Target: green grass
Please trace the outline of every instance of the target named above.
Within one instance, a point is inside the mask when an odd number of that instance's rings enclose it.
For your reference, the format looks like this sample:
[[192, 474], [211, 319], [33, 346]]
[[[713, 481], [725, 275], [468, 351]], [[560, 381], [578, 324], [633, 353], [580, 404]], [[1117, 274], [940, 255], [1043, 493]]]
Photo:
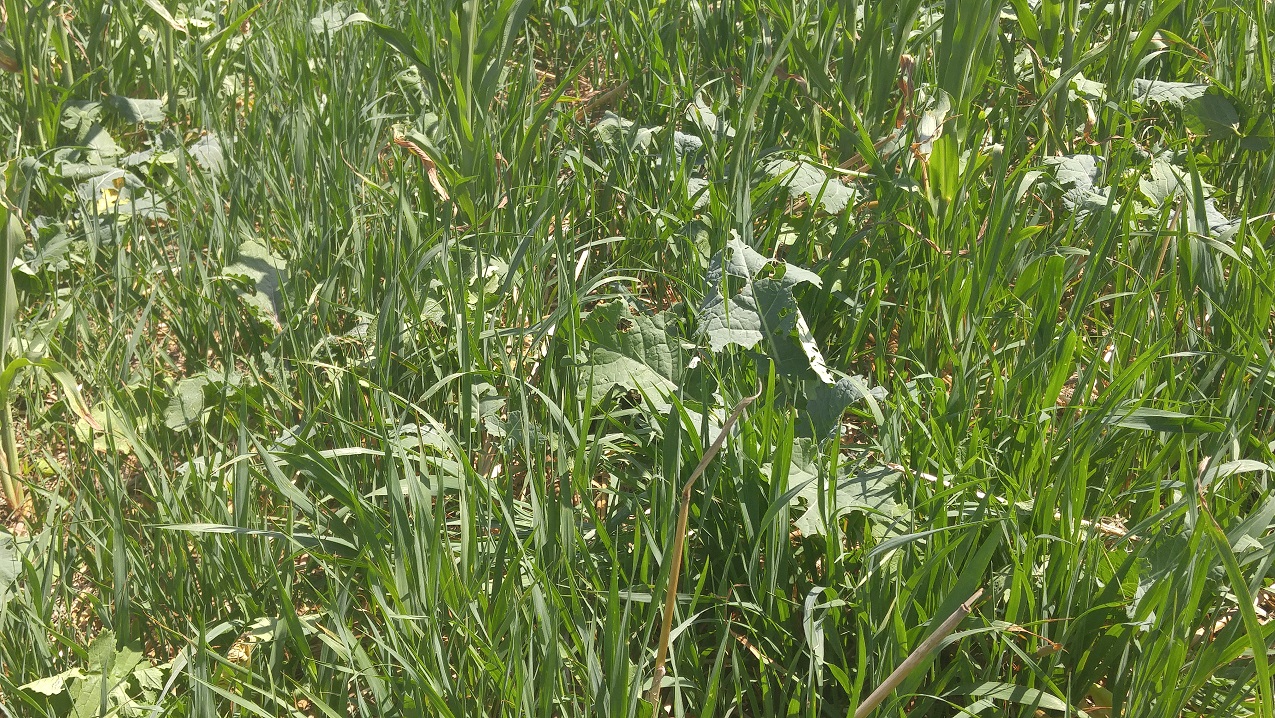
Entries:
[[984, 596], [925, 666], [912, 672], [873, 715], [1274, 716], [1271, 665], [1275, 422], [1272, 8], [1267, 2], [728, 2], [613, 0], [319, 4], [4, 0], [0, 82], [3, 206], [16, 224], [6, 363], [24, 358], [53, 373], [16, 372], [0, 421], [13, 430], [2, 473], [30, 502], [23, 520], [7, 502], [0, 537], [0, 712], [12, 716], [646, 716], [683, 485], [738, 402], [761, 389], [693, 489], [660, 708], [672, 716], [847, 716], [977, 588]]

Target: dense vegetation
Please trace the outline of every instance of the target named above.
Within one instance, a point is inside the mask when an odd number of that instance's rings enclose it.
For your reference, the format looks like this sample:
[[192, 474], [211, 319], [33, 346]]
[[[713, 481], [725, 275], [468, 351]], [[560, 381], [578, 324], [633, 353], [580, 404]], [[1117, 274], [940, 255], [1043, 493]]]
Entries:
[[876, 711], [876, 715], [1273, 715], [1270, 659], [1275, 469], [1273, 5], [1252, 1], [901, 0], [346, 2], [4, 0], [0, 53], [1, 266], [0, 397], [5, 498], [0, 533], [0, 712], [12, 716], [646, 716], [683, 487], [740, 401], [759, 391], [693, 486], [660, 710], [676, 716], [846, 716], [978, 588], [973, 611]]

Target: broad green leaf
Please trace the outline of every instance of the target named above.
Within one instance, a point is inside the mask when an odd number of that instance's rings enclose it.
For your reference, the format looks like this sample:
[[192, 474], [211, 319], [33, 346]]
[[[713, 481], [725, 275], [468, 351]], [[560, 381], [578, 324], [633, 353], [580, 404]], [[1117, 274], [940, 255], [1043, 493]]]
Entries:
[[786, 376], [802, 377], [812, 373], [823, 382], [832, 384], [832, 378], [800, 312], [792, 289], [801, 284], [821, 285], [821, 281], [815, 273], [781, 261], [767, 259], [732, 234], [725, 247], [711, 260], [707, 278], [711, 290], [701, 306], [699, 314], [699, 334], [708, 340], [711, 350], [718, 352], [733, 344], [751, 350], [764, 342], [763, 352], [776, 363], [777, 371]]
[[706, 336], [713, 351], [721, 351], [731, 344], [750, 349], [767, 339], [778, 341], [789, 338], [796, 325], [797, 305], [790, 287], [768, 279], [748, 283], [746, 288], [728, 299], [719, 294], [711, 295], [701, 311], [701, 332]]
[[862, 512], [872, 521], [889, 523], [907, 512], [897, 502], [895, 497], [902, 474], [886, 467], [877, 467], [864, 470], [851, 476], [839, 477], [831, 493], [831, 503], [820, 508], [820, 492], [826, 491], [822, 481], [811, 483], [794, 497], [793, 503], [805, 506], [805, 511], [793, 524], [804, 536], [825, 535], [829, 529], [828, 524], [849, 513]]
[[60, 121], [61, 126], [70, 132], [73, 144], [83, 144], [91, 128], [101, 119], [102, 103], [97, 101], [69, 101], [63, 105]]
[[1098, 165], [1099, 158], [1093, 155], [1069, 155], [1060, 157], [1050, 157], [1045, 159], [1045, 164], [1053, 167], [1056, 181], [1064, 189], [1063, 202], [1068, 208], [1077, 211], [1087, 211], [1106, 207], [1108, 199], [1107, 190], [1097, 185], [1101, 174]]
[[281, 286], [288, 278], [288, 263], [259, 241], [249, 241], [240, 246], [238, 260], [224, 268], [223, 274], [245, 279], [254, 285], [254, 290], [240, 292], [240, 298], [249, 309], [262, 320], [277, 326], [284, 323]]
[[264, 325], [271, 327], [278, 331], [281, 325], [276, 305], [271, 296], [261, 291], [252, 291], [248, 292], [242, 292], [238, 295], [240, 301], [252, 316]]
[[813, 272], [779, 260], [772, 260], [762, 255], [742, 241], [738, 236], [733, 233], [724, 248], [711, 262], [707, 280], [714, 287], [720, 286], [723, 280], [728, 276], [743, 279], [747, 282], [760, 279], [771, 279], [781, 286], [790, 288], [803, 283], [821, 286], [823, 281]]
[[128, 678], [143, 661], [143, 653], [136, 645], [125, 645], [118, 649], [113, 657], [109, 675], [113, 689]]
[[943, 129], [951, 110], [951, 99], [949, 94], [940, 88], [932, 87], [920, 88], [917, 92], [917, 102], [920, 112], [913, 131], [909, 133], [907, 128], [896, 129], [879, 142], [880, 156], [884, 157], [902, 152], [910, 155], [914, 151], [926, 158], [931, 154], [934, 142], [943, 135]]
[[917, 149], [924, 157], [928, 157], [932, 151], [934, 142], [942, 135], [944, 125], [951, 110], [951, 97], [945, 90], [935, 87], [930, 87], [920, 93], [920, 100], [923, 110], [917, 124], [916, 131], [913, 140], [917, 144]]
[[[241, 640], [246, 643], [253, 644], [267, 643], [275, 640], [280, 637], [280, 628], [286, 634], [288, 623], [285, 619], [274, 617], [260, 617], [247, 625], [241, 636]], [[319, 630], [316, 626], [322, 618], [321, 612], [298, 617], [301, 628], [304, 635], [313, 635]]]
[[1211, 139], [1218, 140], [1234, 139], [1240, 137], [1240, 126], [1241, 120], [1235, 107], [1227, 98], [1215, 93], [1208, 93], [1192, 100], [1184, 107], [1188, 127], [1197, 134], [1205, 135]]
[[1249, 151], [1265, 151], [1275, 144], [1275, 122], [1267, 113], [1250, 113], [1252, 117], [1245, 123], [1243, 138], [1240, 142], [1240, 148]]
[[[665, 128], [659, 125], [647, 126], [638, 126], [633, 121], [608, 111], [594, 126], [594, 131], [601, 143], [614, 151], [622, 151], [633, 154], [657, 151], [656, 140]], [[675, 130], [672, 134], [672, 147], [675, 155], [680, 158], [694, 158], [703, 149], [704, 143], [700, 137]]]
[[854, 199], [854, 191], [839, 179], [835, 177], [829, 177], [824, 171], [807, 159], [803, 158], [797, 161], [778, 159], [767, 162], [763, 168], [770, 177], [779, 178], [781, 185], [786, 187], [792, 198], [806, 197], [811, 203], [815, 203], [829, 214], [840, 214]]
[[621, 117], [607, 111], [594, 127], [594, 131], [602, 143], [614, 151], [621, 151], [631, 153], [645, 152], [653, 147], [655, 135], [661, 128], [657, 126], [651, 127], [639, 127], [631, 120]]
[[735, 130], [708, 105], [702, 98], [697, 96], [696, 101], [688, 106], [685, 114], [688, 121], [694, 124], [705, 134], [723, 138], [731, 138], [735, 136]]
[[678, 131], [673, 132], [673, 145], [675, 154], [680, 157], [693, 157], [703, 149], [704, 143], [700, 137]]
[[1071, 78], [1070, 82], [1072, 94], [1072, 99], [1080, 98], [1094, 100], [1100, 100], [1106, 95], [1106, 84], [1088, 79], [1082, 73], [1078, 73]]
[[86, 181], [76, 185], [76, 193], [92, 212], [101, 216], [113, 217], [123, 206], [132, 203], [134, 194], [139, 193], [144, 189], [144, 183], [130, 171], [112, 167], [103, 172], [95, 175]]
[[47, 696], [55, 696], [65, 692], [71, 679], [82, 679], [88, 676], [83, 670], [77, 667], [55, 675], [33, 681], [19, 687], [19, 690], [25, 690]]
[[1189, 189], [1184, 173], [1180, 171], [1167, 160], [1158, 157], [1152, 164], [1147, 177], [1139, 179], [1139, 187], [1142, 192], [1154, 206], [1159, 207]]
[[209, 133], [190, 145], [187, 150], [191, 158], [203, 169], [211, 175], [216, 176], [223, 174], [226, 168], [225, 153], [221, 141], [217, 135]]
[[111, 629], [106, 629], [97, 635], [87, 648], [87, 653], [89, 668], [95, 670], [103, 670], [113, 659], [115, 654], [116, 638], [115, 634]]
[[162, 690], [164, 683], [164, 671], [162, 666], [153, 666], [143, 661], [133, 672], [133, 676], [142, 690], [147, 701], [154, 702], [154, 692]]
[[131, 123], [146, 123], [155, 124], [162, 123], [165, 119], [165, 99], [137, 99], [116, 95], [112, 95], [107, 98], [108, 105], [125, 121]]
[[1181, 108], [1192, 101], [1204, 96], [1209, 89], [1209, 85], [1196, 83], [1176, 82], [1139, 78], [1135, 78], [1133, 82], [1133, 92], [1136, 100]]
[[590, 362], [585, 371], [589, 372], [595, 397], [603, 396], [614, 387], [640, 391], [652, 397], [661, 397], [677, 392], [683, 372], [689, 361], [689, 355], [682, 340], [669, 333], [665, 314], [650, 314], [635, 310], [627, 301], [617, 300], [598, 305], [581, 321], [585, 334], [593, 345]]
[[107, 131], [99, 125], [94, 124], [89, 128], [81, 143], [85, 148], [85, 163], [98, 165], [109, 164], [122, 155], [124, 151]]
[[[1103, 99], [1106, 93], [1106, 83], [1095, 81], [1086, 78], [1082, 72], [1076, 72], [1069, 77], [1068, 84], [1068, 100], [1073, 101], [1081, 100], [1096, 101]], [[1056, 81], [1061, 77], [1062, 73], [1057, 67], [1048, 71], [1048, 75]]]
[[206, 374], [201, 373], [183, 379], [177, 383], [172, 396], [165, 410], [164, 417], [165, 426], [174, 431], [180, 431], [198, 422], [205, 408], [204, 390], [211, 382]]
[[87, 647], [89, 672], [79, 676], [70, 691], [73, 702], [73, 716], [87, 718], [101, 714], [103, 687], [107, 695], [106, 705], [110, 707], [123, 707], [132, 702], [127, 693], [127, 682], [143, 659], [143, 653], [134, 646], [124, 646], [116, 649], [116, 634], [108, 629], [99, 634]]
[[687, 180], [687, 191], [688, 199], [691, 200], [693, 209], [698, 210], [702, 209], [708, 206], [710, 199], [710, 195], [709, 191], [710, 183], [708, 180], [696, 177], [692, 177]]
[[[1153, 162], [1147, 176], [1139, 179], [1139, 189], [1155, 208], [1163, 207], [1165, 203], [1175, 201], [1180, 197], [1186, 202], [1184, 215], [1192, 224], [1193, 231], [1214, 236], [1222, 235], [1236, 226], [1237, 221], [1227, 217], [1218, 209], [1212, 197], [1205, 196], [1202, 205], [1204, 221], [1208, 226], [1201, 229], [1196, 221], [1196, 196], [1193, 190], [1191, 177], [1188, 172], [1174, 165], [1163, 157], [1157, 157]], [[1202, 192], [1206, 193], [1212, 190], [1208, 185], [1201, 185]]]
[[887, 395], [883, 387], [874, 387], [865, 395], [864, 390], [868, 383], [867, 377], [856, 377], [857, 381], [851, 378], [843, 378], [831, 385], [820, 382], [811, 382], [806, 391], [806, 411], [812, 426], [814, 436], [819, 439], [829, 437], [840, 425], [841, 419], [846, 409], [856, 402], [871, 397], [883, 402]]

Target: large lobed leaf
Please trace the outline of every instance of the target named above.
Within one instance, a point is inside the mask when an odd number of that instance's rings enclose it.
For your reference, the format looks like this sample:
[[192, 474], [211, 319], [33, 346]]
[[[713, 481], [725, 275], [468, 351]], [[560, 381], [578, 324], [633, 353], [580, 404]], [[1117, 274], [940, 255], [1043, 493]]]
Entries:
[[[880, 533], [908, 512], [895, 500], [901, 473], [885, 467], [876, 467], [836, 477], [835, 486], [829, 487], [823, 481], [809, 481], [792, 499], [793, 505], [806, 508], [793, 525], [804, 536], [827, 535], [829, 524], [848, 514], [860, 512], [881, 529]], [[793, 471], [794, 476], [810, 476], [814, 471], [813, 466], [807, 466], [798, 471]], [[795, 450], [794, 465], [800, 460]], [[820, 496], [823, 491], [824, 502], [821, 508]]]
[[288, 265], [286, 261], [261, 242], [249, 241], [240, 246], [238, 261], [225, 267], [223, 274], [247, 279], [254, 287], [253, 291], [240, 292], [240, 298], [253, 314], [262, 321], [277, 327], [283, 322], [281, 285], [288, 277]]
[[779, 178], [782, 185], [786, 187], [791, 197], [795, 199], [803, 196], [829, 214], [840, 214], [854, 201], [855, 195], [853, 190], [837, 178], [828, 176], [821, 168], [805, 158], [796, 161], [784, 159], [778, 159], [767, 162], [764, 166], [766, 173], [772, 177]]
[[1054, 168], [1054, 175], [1058, 184], [1063, 190], [1063, 203], [1070, 210], [1082, 212], [1105, 208], [1108, 202], [1108, 189], [1098, 185], [1102, 173], [1098, 164], [1099, 158], [1093, 155], [1069, 155], [1058, 157], [1045, 158], [1045, 164]]
[[625, 299], [598, 304], [583, 320], [583, 330], [593, 346], [587, 369], [595, 396], [603, 396], [614, 388], [639, 391], [653, 398], [670, 395], [677, 390], [690, 357], [683, 341], [668, 331], [668, 316], [664, 313], [653, 314], [637, 311]]
[[[706, 337], [713, 351], [720, 351], [733, 344], [750, 350], [763, 341], [784, 341], [795, 328], [799, 311], [793, 292], [795, 286], [805, 283], [820, 286], [822, 281], [813, 273], [782, 261], [767, 259], [736, 236], [732, 236], [721, 251], [711, 259], [707, 279], [711, 289], [701, 308], [701, 335]], [[739, 284], [739, 289], [733, 290], [730, 284]]]

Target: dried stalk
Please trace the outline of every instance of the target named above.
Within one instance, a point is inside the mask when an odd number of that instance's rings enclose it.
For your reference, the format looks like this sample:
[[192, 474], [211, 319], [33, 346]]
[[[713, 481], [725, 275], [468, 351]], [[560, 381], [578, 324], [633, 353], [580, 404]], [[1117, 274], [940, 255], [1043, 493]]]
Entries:
[[898, 687], [909, 674], [923, 663], [940, 644], [972, 610], [974, 604], [983, 594], [984, 589], [980, 588], [963, 603], [900, 664], [878, 688], [863, 701], [855, 712], [854, 718], [865, 718]]
[[739, 418], [746, 407], [761, 395], [760, 387], [757, 393], [740, 401], [731, 412], [716, 439], [704, 454], [683, 487], [674, 544], [671, 554], [671, 564], [664, 606], [662, 625], [648, 699], [654, 709], [658, 709], [669, 643], [689, 514], [690, 495], [694, 485], [723, 446], [732, 426]]

